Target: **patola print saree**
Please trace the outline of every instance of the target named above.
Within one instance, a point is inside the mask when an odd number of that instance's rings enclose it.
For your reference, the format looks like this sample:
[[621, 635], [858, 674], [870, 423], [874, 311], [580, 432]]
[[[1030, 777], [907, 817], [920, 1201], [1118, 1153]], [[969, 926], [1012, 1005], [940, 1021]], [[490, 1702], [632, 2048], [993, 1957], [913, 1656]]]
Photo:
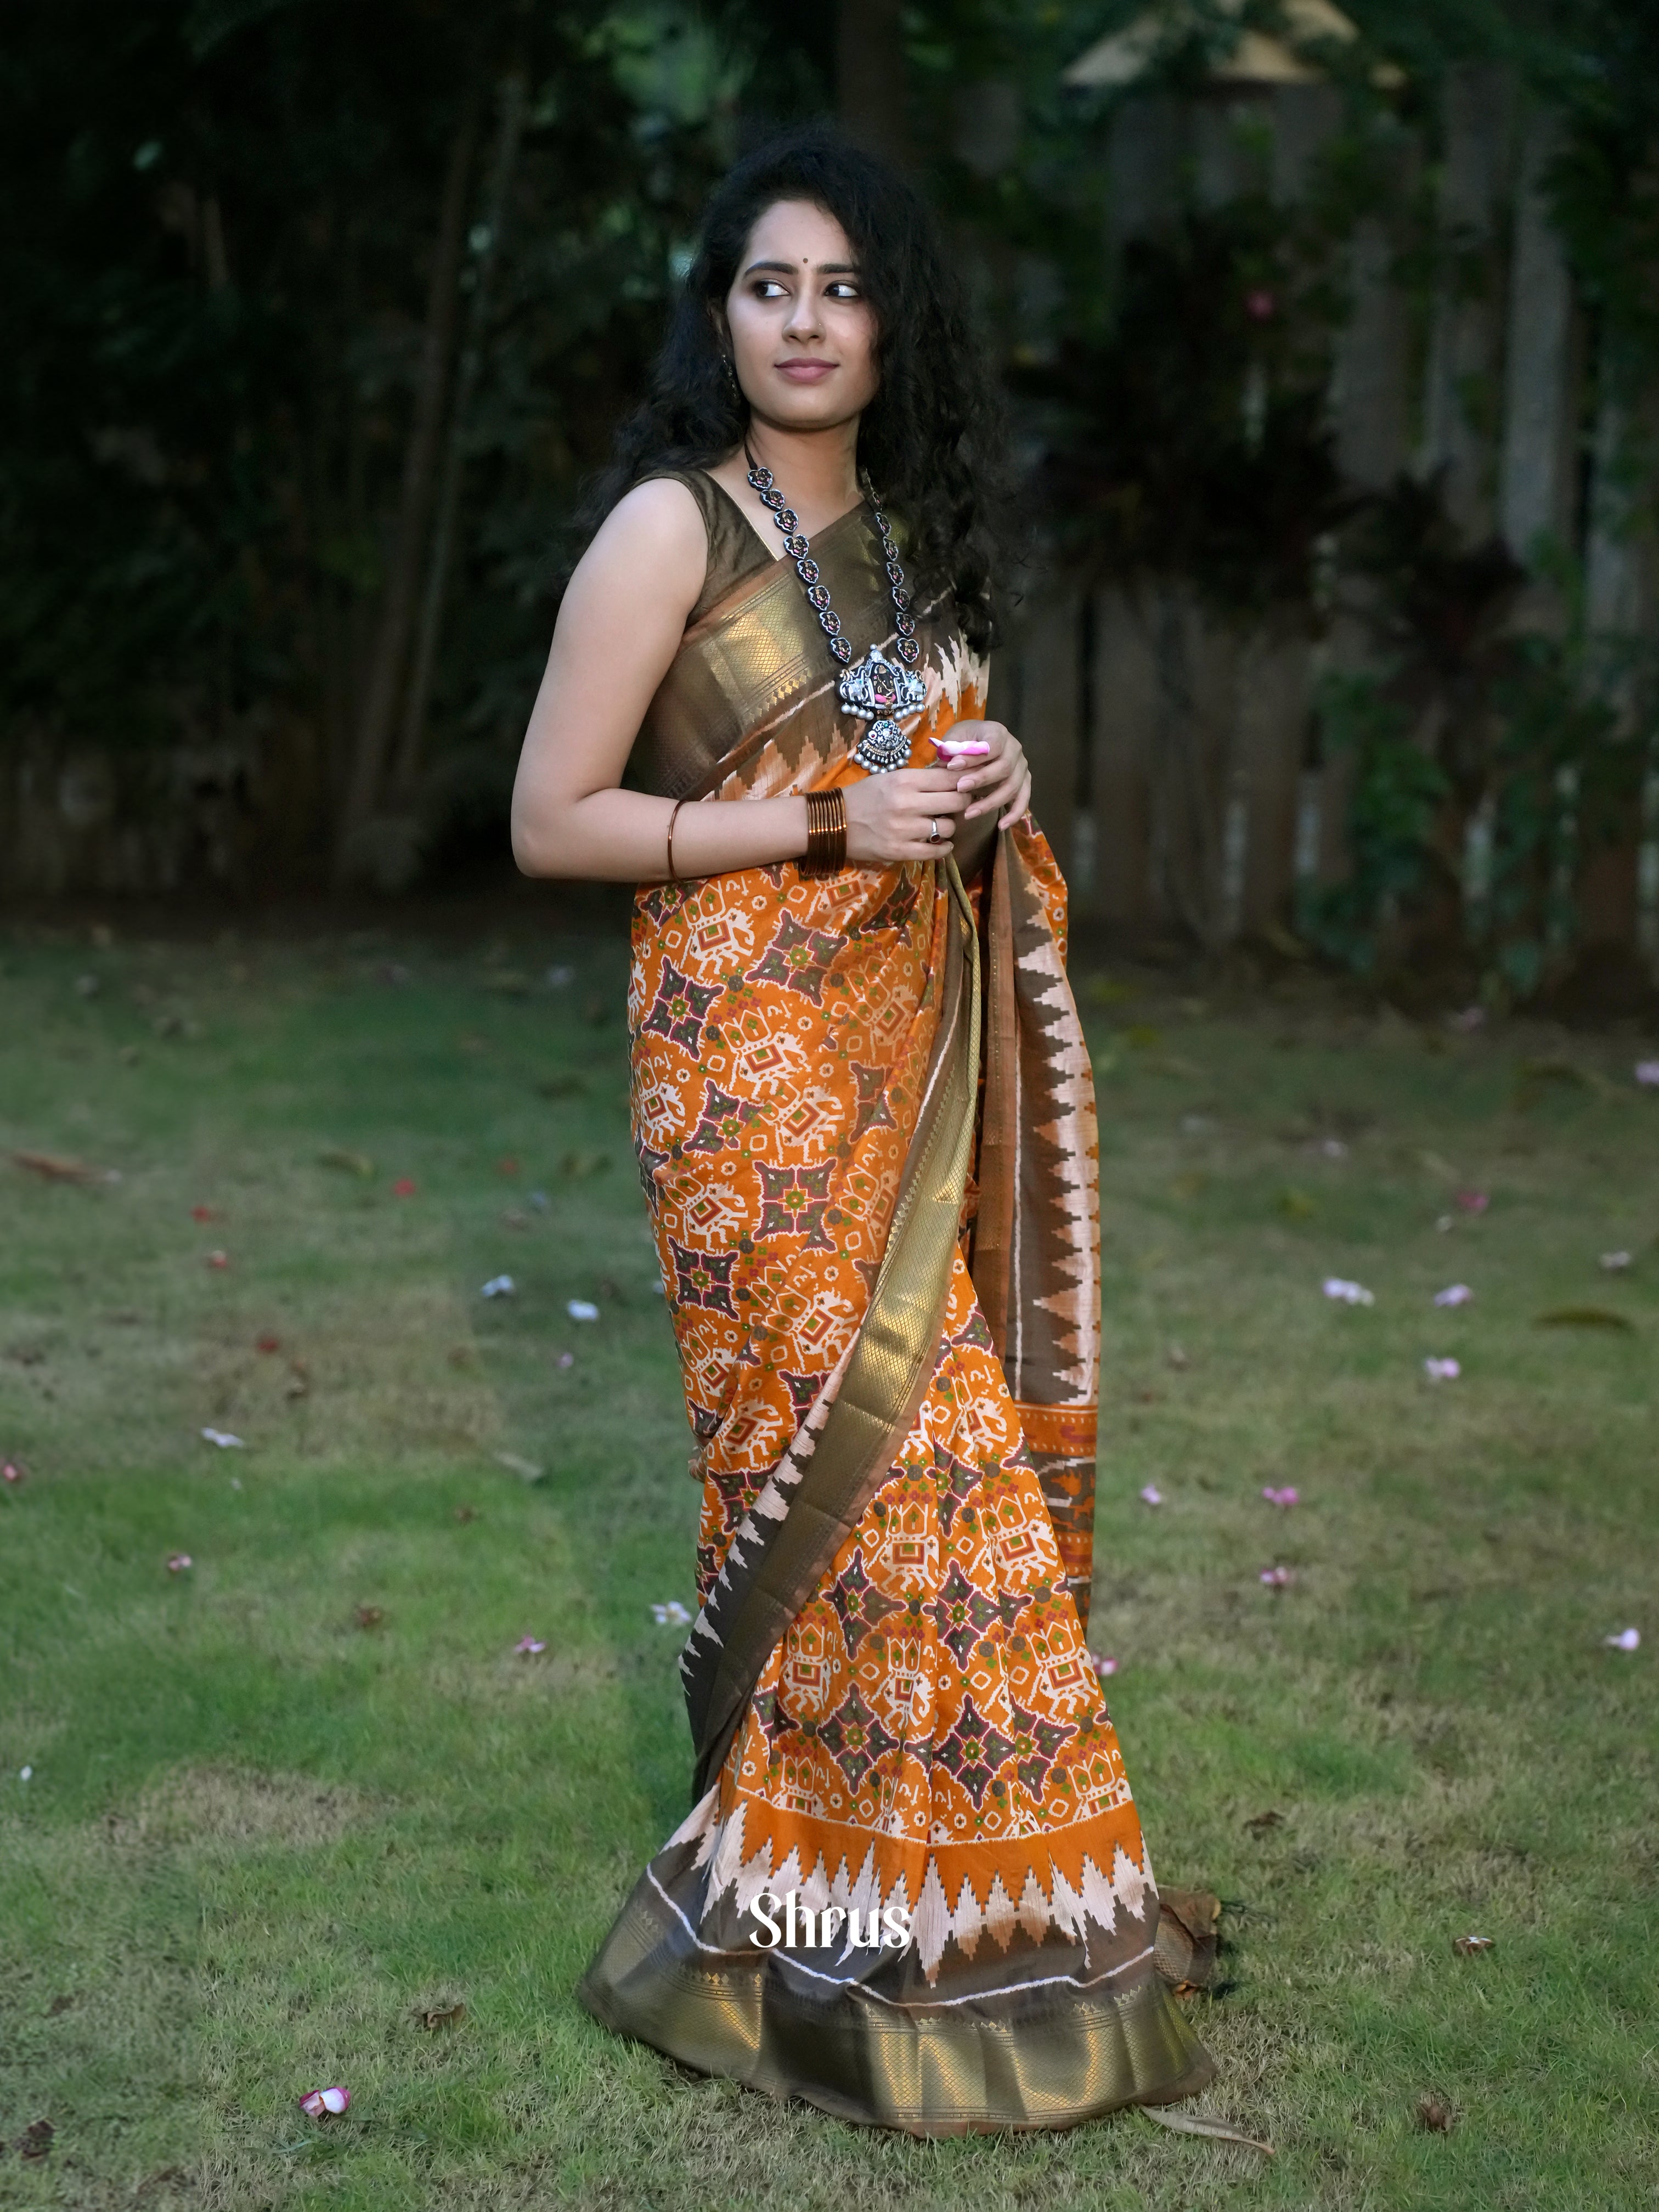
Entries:
[[[1090, 1062], [1064, 970], [1064, 887], [1047, 843], [1029, 821], [1003, 835], [973, 896], [949, 860], [804, 878], [793, 864], [644, 889], [636, 902], [630, 1000], [633, 1127], [677, 1337], [701, 1494], [697, 1616], [681, 1662], [696, 1753], [693, 1811], [647, 1868], [580, 1988], [594, 2015], [688, 2063], [850, 2118], [928, 2134], [1071, 2124], [1127, 2102], [1164, 2103], [1200, 2087], [1210, 2063], [1154, 1966], [1159, 1905], [1119, 1747], [1084, 1635], [1091, 1559], [1098, 1340], [1097, 1146]], [[691, 627], [641, 735], [634, 778], [661, 793], [719, 804], [854, 781], [856, 728], [837, 708], [834, 667], [790, 564], [762, 556]], [[866, 508], [813, 539], [854, 650], [891, 641], [886, 579]], [[931, 738], [984, 710], [985, 669], [940, 611], [921, 624], [928, 703], [914, 728], [913, 760], [932, 763]]]

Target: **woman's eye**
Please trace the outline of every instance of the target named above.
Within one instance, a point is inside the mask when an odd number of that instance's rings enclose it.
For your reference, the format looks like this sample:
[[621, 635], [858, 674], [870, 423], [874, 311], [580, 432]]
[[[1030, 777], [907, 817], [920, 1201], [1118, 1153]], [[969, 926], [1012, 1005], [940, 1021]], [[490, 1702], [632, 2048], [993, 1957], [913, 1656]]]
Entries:
[[762, 300], [770, 300], [785, 296], [785, 288], [775, 280], [763, 278], [757, 281], [754, 288], [756, 297]]
[[844, 280], [831, 284], [827, 289], [826, 295], [838, 300], [854, 301], [860, 296], [858, 287], [853, 283]]

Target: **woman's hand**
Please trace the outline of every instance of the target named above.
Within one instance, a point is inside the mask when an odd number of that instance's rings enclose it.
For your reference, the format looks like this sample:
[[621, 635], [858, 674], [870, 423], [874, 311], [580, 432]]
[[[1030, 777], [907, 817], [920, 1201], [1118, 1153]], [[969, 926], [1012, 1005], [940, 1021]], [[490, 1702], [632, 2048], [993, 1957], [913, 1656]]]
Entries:
[[957, 817], [969, 805], [968, 796], [957, 788], [958, 776], [950, 768], [939, 766], [926, 769], [905, 769], [844, 786], [848, 861], [859, 866], [882, 866], [907, 861], [939, 860], [950, 853]]
[[936, 743], [942, 759], [967, 801], [963, 818], [964, 824], [994, 813], [997, 830], [1010, 828], [1028, 811], [1032, 785], [1029, 766], [1020, 742], [1000, 723], [980, 720], [955, 723]]

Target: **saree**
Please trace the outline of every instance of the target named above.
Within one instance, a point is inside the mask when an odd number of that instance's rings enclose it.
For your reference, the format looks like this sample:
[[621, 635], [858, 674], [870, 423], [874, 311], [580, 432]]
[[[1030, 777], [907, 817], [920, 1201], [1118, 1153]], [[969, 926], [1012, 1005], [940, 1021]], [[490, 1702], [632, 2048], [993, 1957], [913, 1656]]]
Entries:
[[[926, 2135], [1071, 2124], [1129, 2102], [1166, 2103], [1201, 2087], [1212, 2068], [1157, 1967], [1159, 1897], [1085, 1629], [1091, 1561], [1098, 1350], [1097, 1151], [1091, 1063], [1065, 972], [1065, 889], [1051, 851], [1029, 819], [1001, 833], [972, 893], [951, 859], [805, 877], [793, 862], [641, 889], [635, 908], [629, 999], [632, 1127], [678, 1345], [701, 1498], [696, 1615], [680, 1662], [695, 1750], [694, 1808], [643, 1872], [578, 1991], [597, 2020], [696, 2068], [855, 2120]], [[663, 794], [711, 805], [851, 783], [860, 776], [830, 658], [790, 562], [775, 561], [710, 480], [686, 478], [710, 521], [711, 580], [637, 741], [631, 779]], [[856, 652], [893, 642], [887, 575], [866, 508], [817, 535], [812, 548]], [[927, 703], [909, 726], [918, 765], [952, 722], [983, 714], [988, 674], [945, 605], [918, 610]]]

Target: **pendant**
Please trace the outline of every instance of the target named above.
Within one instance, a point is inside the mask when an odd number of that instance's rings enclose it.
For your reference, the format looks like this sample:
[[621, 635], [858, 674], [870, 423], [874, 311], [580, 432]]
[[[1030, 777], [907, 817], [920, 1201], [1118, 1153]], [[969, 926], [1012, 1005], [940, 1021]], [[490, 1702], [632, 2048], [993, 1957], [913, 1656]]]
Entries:
[[896, 717], [919, 713], [927, 702], [927, 681], [913, 669], [889, 663], [878, 646], [860, 662], [846, 671], [838, 680], [842, 704], [870, 724], [854, 749], [853, 758], [872, 774], [888, 774], [908, 765], [911, 744]]

